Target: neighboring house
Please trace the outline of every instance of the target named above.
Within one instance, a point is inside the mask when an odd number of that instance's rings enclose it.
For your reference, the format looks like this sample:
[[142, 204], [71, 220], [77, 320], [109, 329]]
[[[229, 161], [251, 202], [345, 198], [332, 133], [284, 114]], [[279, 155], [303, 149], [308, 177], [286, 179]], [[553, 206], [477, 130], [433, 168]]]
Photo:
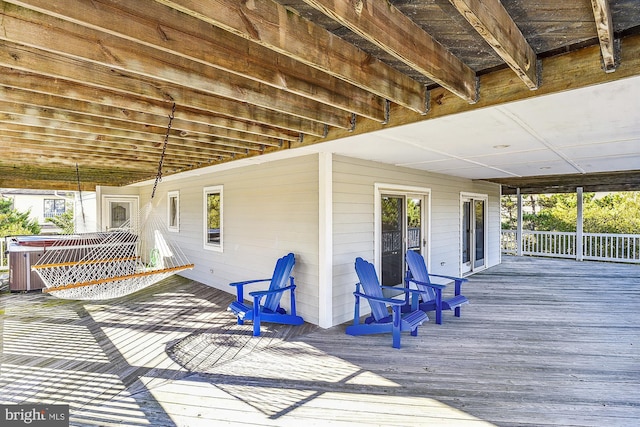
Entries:
[[0, 197], [13, 200], [13, 208], [21, 212], [30, 212], [30, 218], [35, 219], [41, 227], [41, 234], [56, 234], [62, 231], [46, 219], [65, 213], [68, 209], [72, 209], [75, 197], [75, 192], [69, 191], [37, 190], [23, 189], [0, 189]]
[[[233, 292], [228, 283], [245, 279], [265, 278], [270, 276], [277, 258], [289, 252], [296, 254], [294, 271], [298, 312], [309, 322], [328, 328], [352, 319], [356, 278], [353, 262], [357, 256], [372, 260], [386, 285], [401, 284], [404, 270], [403, 256], [408, 247], [423, 252], [434, 274], [464, 275], [498, 264], [500, 260], [500, 185], [438, 174], [327, 153], [297, 154], [290, 152], [264, 156], [259, 164], [238, 162], [165, 177], [158, 186], [155, 197], [151, 199], [153, 181], [124, 187], [98, 187], [96, 202], [98, 229], [106, 230], [148, 208], [166, 220], [171, 231], [167, 234], [180, 245], [196, 267], [184, 276], [229, 292]], [[412, 213], [411, 225], [407, 219], [408, 207]], [[283, 298], [283, 305], [288, 306], [288, 298]]]

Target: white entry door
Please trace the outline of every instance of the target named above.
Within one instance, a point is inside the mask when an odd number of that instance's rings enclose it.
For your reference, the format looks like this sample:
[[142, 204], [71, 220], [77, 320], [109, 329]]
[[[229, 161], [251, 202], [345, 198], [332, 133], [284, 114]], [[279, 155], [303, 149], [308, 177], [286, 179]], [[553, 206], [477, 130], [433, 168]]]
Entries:
[[102, 231], [109, 231], [127, 226], [135, 231], [138, 227], [138, 196], [104, 196], [102, 207]]

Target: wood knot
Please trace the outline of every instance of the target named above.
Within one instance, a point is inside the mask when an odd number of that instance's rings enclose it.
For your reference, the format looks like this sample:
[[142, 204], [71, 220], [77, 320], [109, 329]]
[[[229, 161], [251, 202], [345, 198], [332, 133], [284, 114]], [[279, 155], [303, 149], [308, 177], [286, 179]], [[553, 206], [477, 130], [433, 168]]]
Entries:
[[359, 15], [361, 14], [364, 8], [364, 0], [355, 0], [354, 3], [354, 8], [355, 12]]

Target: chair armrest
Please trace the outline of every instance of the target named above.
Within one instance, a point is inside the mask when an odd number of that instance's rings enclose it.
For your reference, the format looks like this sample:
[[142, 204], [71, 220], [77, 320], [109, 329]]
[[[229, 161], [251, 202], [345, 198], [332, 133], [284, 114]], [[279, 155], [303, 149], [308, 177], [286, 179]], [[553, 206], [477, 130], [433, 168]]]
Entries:
[[433, 274], [429, 274], [430, 277], [435, 277], [444, 278], [455, 281], [463, 282], [467, 282], [468, 280], [469, 279], [465, 278], [450, 276]]
[[266, 278], [268, 279], [259, 279], [246, 281], [230, 283], [229, 286], [239, 287], [243, 286], [247, 284], [262, 282], [269, 281], [272, 279], [270, 278]]
[[405, 305], [405, 300], [400, 300], [387, 298], [383, 298], [375, 297], [360, 293], [361, 292], [354, 292], [353, 294], [358, 297], [362, 297], [368, 299], [366, 300], [371, 300], [376, 301], [395, 306], [398, 305]]
[[433, 288], [442, 290], [446, 288], [446, 285], [437, 284], [420, 281], [413, 278], [408, 278], [410, 279], [405, 279], [409, 282], [414, 282], [414, 283]]
[[454, 292], [456, 296], [461, 294], [461, 287], [462, 283], [467, 282], [468, 282], [468, 278], [464, 278], [449, 276], [432, 274], [428, 275], [431, 277], [435, 277], [444, 278], [455, 281], [455, 292]]
[[244, 299], [244, 285], [255, 283], [271, 281], [271, 277], [267, 279], [260, 279], [237, 282], [230, 283], [229, 286], [232, 286], [236, 288], [237, 297], [237, 301], [242, 302]]
[[291, 285], [289, 286], [273, 290], [253, 291], [248, 294], [253, 297], [259, 297], [264, 296], [270, 294], [277, 293], [285, 291], [292, 289], [295, 289], [296, 285]]
[[396, 290], [394, 291], [402, 292], [406, 293], [419, 294], [422, 292], [416, 289], [412, 289], [404, 287], [386, 286], [380, 286], [381, 289]]

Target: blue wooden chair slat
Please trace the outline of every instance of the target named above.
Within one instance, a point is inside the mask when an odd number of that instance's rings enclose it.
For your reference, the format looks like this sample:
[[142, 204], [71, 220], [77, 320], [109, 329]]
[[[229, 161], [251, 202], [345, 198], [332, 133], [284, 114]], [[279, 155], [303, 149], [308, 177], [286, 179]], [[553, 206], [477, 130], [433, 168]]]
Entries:
[[[460, 307], [465, 304], [469, 303], [468, 298], [461, 294], [461, 289], [462, 283], [467, 282], [469, 279], [450, 276], [431, 274], [428, 272], [424, 258], [417, 251], [409, 250], [406, 254], [406, 259], [408, 267], [405, 282], [407, 289], [412, 282], [420, 292], [422, 301], [418, 306], [423, 311], [436, 311], [436, 324], [442, 324], [442, 310], [454, 310], [455, 317], [460, 317], [461, 313]], [[443, 291], [446, 287], [446, 285], [432, 283], [430, 279], [434, 277], [455, 281], [453, 298], [443, 299]], [[417, 307], [413, 303], [409, 309], [413, 310]], [[404, 310], [407, 310], [409, 305], [408, 303]]]
[[[402, 308], [405, 304], [405, 299], [385, 298], [382, 291], [385, 287], [380, 286], [378, 277], [372, 264], [359, 257], [355, 260], [355, 267], [359, 280], [356, 285], [354, 315], [354, 323], [346, 328], [346, 333], [353, 336], [384, 333], [392, 333], [392, 346], [400, 349], [401, 332], [410, 331], [411, 335], [416, 336], [418, 328], [421, 324], [428, 320], [426, 313], [420, 310], [416, 310], [409, 313], [402, 313]], [[360, 323], [360, 298], [366, 299], [371, 309], [371, 314], [364, 323]], [[399, 291], [403, 291], [406, 295], [413, 294], [417, 296], [418, 292], [407, 288], [390, 288]], [[392, 309], [390, 314], [389, 307]]]
[[[261, 322], [267, 322], [294, 325], [300, 325], [304, 323], [303, 317], [296, 315], [295, 292], [296, 285], [291, 272], [295, 264], [295, 257], [292, 252], [277, 261], [272, 277], [264, 279], [259, 279], [230, 283], [236, 290], [237, 298], [229, 305], [228, 310], [236, 315], [238, 324], [242, 325], [246, 321], [253, 321], [253, 336], [259, 336]], [[244, 285], [269, 281], [269, 286], [268, 290], [262, 290], [249, 292], [252, 302], [244, 302]], [[290, 294], [290, 315], [280, 305], [281, 298], [287, 290]], [[260, 303], [264, 298], [264, 303]]]

